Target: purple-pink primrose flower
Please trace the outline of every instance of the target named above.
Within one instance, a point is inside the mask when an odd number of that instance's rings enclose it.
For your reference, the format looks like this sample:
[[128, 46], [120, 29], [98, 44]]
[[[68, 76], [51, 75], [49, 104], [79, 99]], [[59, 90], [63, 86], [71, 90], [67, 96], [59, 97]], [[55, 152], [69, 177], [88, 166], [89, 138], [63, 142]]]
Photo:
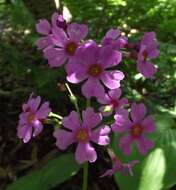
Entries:
[[117, 29], [112, 29], [108, 30], [108, 31], [105, 36], [102, 40], [102, 42], [101, 42], [103, 46], [111, 45], [113, 48], [114, 49], [119, 49], [124, 48], [127, 43], [128, 43], [128, 39], [124, 36], [122, 36], [120, 31]]
[[21, 113], [19, 117], [19, 121], [17, 129], [17, 136], [21, 139], [23, 139], [23, 142], [26, 143], [32, 138], [30, 137], [35, 137], [40, 134], [43, 128], [43, 124], [42, 123], [48, 116], [51, 110], [49, 107], [49, 103], [47, 102], [44, 103], [40, 105], [41, 101], [41, 98], [42, 97], [38, 96], [35, 98], [31, 97], [34, 95], [32, 94], [31, 94], [26, 104], [25, 102], [22, 107], [23, 112]]
[[51, 20], [52, 24], [53, 27], [57, 27], [62, 29], [65, 30], [67, 29], [67, 25], [66, 21], [63, 17], [63, 15], [59, 15], [58, 13], [53, 13]]
[[123, 163], [116, 157], [114, 157], [113, 160], [114, 163], [112, 169], [107, 170], [104, 174], [99, 177], [106, 177], [106, 176], [110, 177], [116, 173], [116, 172], [120, 172], [123, 176], [124, 175], [128, 173], [132, 176], [133, 176], [133, 173], [132, 168], [138, 163], [140, 162], [138, 160], [134, 160], [127, 163]]
[[112, 49], [111, 47], [107, 46], [103, 47], [99, 47], [94, 41], [89, 41], [78, 49], [76, 57], [68, 64], [66, 66], [67, 76], [67, 80], [72, 83], [79, 83], [84, 80], [86, 80], [87, 81], [83, 84], [81, 89], [83, 94], [86, 98], [95, 97], [99, 97], [105, 92], [104, 85], [103, 87], [102, 82], [107, 88], [111, 89], [115, 89], [120, 87], [120, 82], [124, 77], [124, 75], [121, 71], [117, 70], [110, 70], [108, 69], [119, 64], [121, 60], [121, 53], [118, 51]]
[[126, 98], [120, 98], [121, 94], [121, 89], [119, 88], [117, 89], [109, 90], [107, 94], [103, 94], [99, 97], [97, 99], [98, 102], [106, 106], [102, 106], [101, 105], [100, 110], [103, 116], [107, 116], [111, 115], [114, 110], [117, 113], [124, 105], [128, 104], [128, 99]]
[[43, 37], [39, 38], [36, 43], [38, 48], [39, 49], [43, 49], [51, 45], [52, 45], [51, 34], [52, 36], [51, 27], [51, 26], [49, 22], [45, 19], [42, 19], [38, 21], [40, 22], [36, 24], [36, 28], [37, 32], [43, 35]]
[[140, 153], [144, 155], [152, 148], [154, 147], [154, 142], [146, 138], [146, 135], [149, 133], [153, 133], [155, 130], [155, 124], [153, 118], [150, 116], [146, 116], [145, 118], [146, 113], [146, 109], [145, 105], [141, 103], [139, 104], [133, 103], [131, 107], [131, 111], [130, 115], [132, 120], [131, 120], [126, 117], [125, 116], [126, 121], [123, 120], [119, 125], [119, 121], [117, 121], [112, 125], [113, 131], [116, 131], [122, 133], [128, 133], [125, 135], [120, 137], [119, 144], [119, 146], [127, 156], [128, 155], [131, 153], [131, 145], [135, 142], [137, 143], [137, 147]]
[[81, 164], [87, 161], [91, 162], [95, 162], [97, 158], [97, 155], [95, 150], [90, 143], [91, 141], [100, 145], [108, 145], [110, 141], [108, 135], [110, 132], [110, 127], [106, 125], [99, 126], [98, 128], [94, 129], [98, 125], [99, 125], [102, 119], [102, 118], [101, 114], [97, 113], [94, 112], [93, 108], [87, 108], [86, 110], [82, 112], [82, 114], [83, 122], [81, 122], [80, 118], [77, 112], [73, 111], [71, 112], [69, 116], [63, 118], [62, 122], [63, 126], [67, 129], [56, 129], [54, 133], [54, 138], [55, 136], [57, 140], [56, 144], [59, 149], [64, 150], [70, 145], [73, 143], [78, 143], [76, 150], [75, 157], [76, 161], [80, 164]]
[[119, 127], [123, 127], [123, 126], [128, 119], [129, 114], [128, 110], [127, 110], [123, 108], [122, 108], [117, 111], [119, 112], [116, 112], [114, 116], [115, 122], [112, 126], [111, 124], [111, 128], [113, 132], [115, 132], [119, 130]]
[[158, 44], [156, 40], [156, 36], [154, 32], [146, 32], [143, 37], [140, 43], [140, 46], [139, 51], [137, 57], [137, 68], [138, 70], [144, 77], [149, 78], [153, 76], [157, 70], [155, 66], [151, 63], [149, 61], [150, 59], [154, 59], [155, 58], [159, 55], [159, 51], [157, 50], [158, 46]]
[[54, 45], [55, 46], [50, 46], [45, 49], [44, 50], [44, 56], [47, 60], [48, 58], [48, 62], [51, 67], [58, 67], [64, 64], [66, 60], [70, 60], [74, 57], [77, 50], [81, 44], [81, 40], [82, 40], [86, 37], [88, 32], [88, 28], [86, 25], [82, 24], [72, 23], [67, 26], [67, 28], [66, 32], [62, 29], [57, 27], [53, 27], [52, 30], [53, 35], [52, 36], [52, 41]]
[[51, 46], [53, 45], [52, 38], [52, 29], [53, 27], [57, 28], [61, 28], [65, 30], [67, 27], [66, 21], [64, 20], [63, 16], [58, 14], [59, 13], [53, 13], [51, 20], [51, 24], [45, 19], [40, 19], [38, 23], [36, 24], [36, 28], [37, 32], [43, 35], [44, 35], [44, 36], [38, 39], [37, 44], [38, 49], [43, 49], [49, 46]]

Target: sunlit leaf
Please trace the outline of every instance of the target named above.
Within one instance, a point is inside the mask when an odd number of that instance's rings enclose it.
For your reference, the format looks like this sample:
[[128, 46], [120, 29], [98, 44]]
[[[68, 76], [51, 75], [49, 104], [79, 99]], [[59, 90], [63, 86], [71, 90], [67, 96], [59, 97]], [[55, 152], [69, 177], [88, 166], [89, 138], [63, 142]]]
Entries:
[[47, 190], [63, 182], [71, 177], [77, 173], [80, 167], [76, 163], [74, 159], [73, 154], [64, 154], [66, 155], [62, 155], [57, 158], [53, 160], [49, 161], [49, 163], [41, 169], [30, 174], [17, 180], [17, 181], [12, 184], [8, 186], [7, 190], [18, 190], [22, 189], [27, 190]]

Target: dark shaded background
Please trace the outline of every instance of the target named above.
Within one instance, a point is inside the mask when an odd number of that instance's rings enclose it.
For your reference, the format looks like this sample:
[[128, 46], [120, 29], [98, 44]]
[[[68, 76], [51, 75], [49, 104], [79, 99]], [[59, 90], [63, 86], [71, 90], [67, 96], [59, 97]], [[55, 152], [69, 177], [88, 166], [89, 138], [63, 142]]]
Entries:
[[[58, 151], [55, 147], [55, 141], [51, 136], [53, 129], [48, 126], [39, 137], [26, 145], [22, 144], [16, 137], [16, 128], [18, 120], [18, 115], [21, 110], [21, 105], [27, 98], [30, 92], [34, 91], [45, 99], [50, 101], [53, 109], [62, 115], [66, 115], [73, 108], [70, 104], [68, 97], [63, 86], [65, 79], [63, 69], [52, 70], [48, 68], [47, 61], [43, 59], [41, 52], [37, 51], [35, 44], [38, 35], [35, 30], [35, 24], [39, 18], [50, 18], [52, 14], [56, 9], [55, 2], [50, 0], [0, 0], [0, 189], [4, 190], [7, 184], [13, 182], [16, 178], [24, 175], [39, 167], [57, 155]], [[134, 0], [84, 0], [64, 0], [60, 2], [60, 13], [67, 8], [72, 16], [71, 21], [89, 24], [89, 38], [94, 38], [99, 42], [103, 36], [110, 27], [118, 27], [128, 35], [131, 41], [135, 40], [146, 31], [155, 31], [160, 45], [160, 56], [155, 62], [159, 69], [154, 80], [145, 80], [137, 76], [136, 66], [134, 62], [125, 61], [121, 68], [126, 74], [126, 79], [123, 84], [124, 94], [132, 100], [143, 100], [150, 108], [151, 112], [166, 112], [175, 118], [176, 114], [176, 14], [176, 0]], [[90, 169], [91, 173], [89, 180], [91, 186], [91, 190], [100, 190], [118, 189], [112, 178], [108, 179], [99, 179], [100, 172], [102, 168], [110, 166], [106, 153], [100, 150], [100, 159]], [[64, 190], [79, 189], [81, 178], [80, 171], [76, 176], [55, 189]], [[73, 87], [74, 92], [79, 96], [81, 96], [77, 87]]]

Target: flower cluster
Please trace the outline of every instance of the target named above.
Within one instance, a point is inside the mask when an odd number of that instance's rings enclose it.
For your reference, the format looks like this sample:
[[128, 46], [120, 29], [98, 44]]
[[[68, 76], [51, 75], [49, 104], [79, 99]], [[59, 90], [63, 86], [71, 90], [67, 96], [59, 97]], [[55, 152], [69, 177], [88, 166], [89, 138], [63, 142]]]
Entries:
[[[37, 32], [43, 35], [37, 42], [38, 49], [42, 51], [45, 59], [47, 59], [50, 67], [55, 68], [63, 66], [66, 72], [66, 80], [71, 83], [76, 84], [81, 84], [81, 91], [87, 102], [94, 96], [99, 104], [99, 111], [88, 105], [82, 112], [82, 116], [80, 115], [79, 107], [75, 105], [76, 111], [72, 111], [68, 116], [63, 117], [57, 117], [54, 119], [60, 119], [59, 124], [63, 124], [59, 128], [55, 128], [53, 135], [56, 139], [56, 145], [59, 149], [64, 150], [68, 148], [72, 144], [77, 144], [75, 155], [75, 160], [80, 164], [87, 162], [95, 162], [98, 156], [94, 147], [95, 143], [101, 146], [105, 146], [110, 144], [110, 133], [119, 133], [118, 146], [127, 156], [132, 153], [132, 146], [135, 142], [139, 151], [142, 155], [147, 154], [149, 150], [154, 147], [154, 142], [147, 138], [147, 134], [155, 132], [155, 123], [151, 116], [146, 116], [146, 106], [142, 103], [133, 103], [130, 105], [127, 98], [122, 97], [121, 81], [125, 78], [125, 74], [119, 70], [124, 58], [136, 60], [137, 64], [137, 69], [145, 78], [152, 78], [156, 71], [156, 67], [150, 63], [150, 59], [154, 59], [159, 55], [158, 46], [154, 32], [146, 32], [140, 41], [136, 43], [130, 43], [127, 37], [122, 35], [118, 29], [110, 29], [102, 39], [100, 44], [97, 44], [95, 40], [89, 39], [85, 39], [88, 34], [88, 29], [87, 25], [75, 23], [66, 23], [62, 15], [54, 13], [51, 19], [51, 24], [45, 19], [40, 20], [36, 25]], [[39, 107], [41, 100], [39, 96], [35, 98], [31, 95], [27, 103], [23, 104], [18, 126], [18, 137], [22, 139], [25, 144], [32, 138], [40, 134], [43, 128], [43, 124], [46, 119], [52, 120], [52, 117], [47, 117], [52, 114], [47, 101]], [[110, 156], [114, 163], [113, 168], [104, 173], [101, 177], [113, 175], [117, 171], [124, 173], [129, 172], [132, 176], [132, 167], [139, 161], [135, 160], [125, 164], [116, 156]], [[102, 118], [109, 116], [113, 119], [112, 123], [107, 125]], [[76, 95], [73, 100], [77, 100]]]

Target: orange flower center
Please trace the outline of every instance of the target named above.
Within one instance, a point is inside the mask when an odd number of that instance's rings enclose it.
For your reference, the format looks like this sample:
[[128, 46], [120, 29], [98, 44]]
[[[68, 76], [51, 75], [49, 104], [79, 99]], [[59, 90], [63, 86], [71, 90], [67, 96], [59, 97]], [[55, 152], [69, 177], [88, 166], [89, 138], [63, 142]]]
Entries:
[[94, 64], [95, 65], [91, 65], [88, 71], [88, 72], [91, 76], [95, 77], [99, 76], [102, 72], [102, 69], [100, 65]]
[[87, 130], [83, 129], [79, 129], [77, 132], [76, 137], [78, 141], [88, 142], [86, 141], [88, 141], [88, 134]]
[[35, 115], [31, 113], [30, 113], [27, 118], [27, 121], [30, 123], [32, 123], [33, 119], [34, 121]]
[[65, 51], [71, 56], [73, 56], [75, 53], [78, 46], [75, 42], [69, 42], [66, 46]]
[[131, 131], [131, 135], [134, 137], [140, 137], [143, 131], [142, 127], [140, 125], [136, 124], [132, 126]]

